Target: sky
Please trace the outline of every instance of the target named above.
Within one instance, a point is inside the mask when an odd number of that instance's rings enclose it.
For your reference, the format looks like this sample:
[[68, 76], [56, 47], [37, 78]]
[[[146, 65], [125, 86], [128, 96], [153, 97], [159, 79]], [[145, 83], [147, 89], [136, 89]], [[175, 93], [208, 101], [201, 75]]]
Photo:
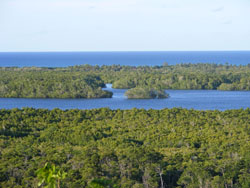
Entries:
[[250, 50], [250, 0], [138, 0], [0, 0], [0, 52], [4, 52], [63, 51], [205, 51]]

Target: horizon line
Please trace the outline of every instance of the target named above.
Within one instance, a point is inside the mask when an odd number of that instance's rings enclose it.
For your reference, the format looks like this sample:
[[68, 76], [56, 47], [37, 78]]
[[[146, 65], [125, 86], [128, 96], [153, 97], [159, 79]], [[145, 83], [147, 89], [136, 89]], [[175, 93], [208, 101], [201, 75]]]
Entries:
[[102, 52], [106, 53], [117, 52], [250, 52], [250, 50], [158, 50], [160, 51], [155, 50], [149, 51], [151, 50], [140, 51], [142, 50], [134, 51], [126, 51], [128, 50], [120, 51], [114, 51], [110, 50], [112, 51], [0, 51], [0, 53], [83, 53], [87, 52], [92, 53], [92, 52], [94, 53], [98, 52], [102, 53]]

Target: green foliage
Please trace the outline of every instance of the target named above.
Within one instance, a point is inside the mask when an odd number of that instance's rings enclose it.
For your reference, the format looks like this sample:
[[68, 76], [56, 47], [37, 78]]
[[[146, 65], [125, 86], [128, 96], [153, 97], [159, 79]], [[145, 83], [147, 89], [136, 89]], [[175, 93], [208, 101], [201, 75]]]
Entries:
[[[39, 179], [41, 186], [57, 186], [60, 179], [60, 187], [64, 188], [119, 187], [125, 188], [130, 187], [134, 188], [151, 187], [205, 187], [209, 188], [220, 187], [232, 188], [237, 187], [249, 188], [250, 170], [250, 145], [249, 141], [250, 129], [250, 109], [228, 110], [223, 112], [219, 111], [201, 111], [181, 109], [177, 108], [160, 110], [145, 110], [141, 109], [121, 110], [111, 110], [106, 108], [89, 110], [62, 110], [58, 109], [50, 110], [43, 109], [23, 108], [25, 109], [0, 110], [0, 187], [37, 187]], [[67, 173], [66, 178], [63, 172]]]
[[103, 91], [102, 88], [106, 86], [99, 76], [91, 75], [87, 73], [74, 73], [59, 71], [56, 69], [42, 69], [34, 70], [30, 68], [28, 69], [23, 69], [21, 68], [17, 69], [11, 68], [6, 70], [2, 68], [0, 71], [0, 97], [17, 98], [108, 98], [112, 97], [112, 93], [107, 91]]
[[[139, 67], [115, 65], [111, 66], [101, 66], [103, 67], [84, 65], [71, 67], [71, 71], [87, 72], [91, 72], [98, 75], [103, 79], [105, 83], [113, 83], [113, 88], [124, 89], [129, 89], [137, 87], [148, 88], [173, 89], [207, 89], [214, 90], [218, 89], [229, 90], [250, 90], [250, 66], [236, 66], [225, 64], [227, 65], [207, 64], [185, 64], [169, 65], [165, 64], [162, 66], [156, 66], [152, 67], [148, 66], [139, 66]], [[225, 83], [228, 87], [225, 87]]]
[[13, 97], [36, 98], [93, 98], [112, 97], [112, 93], [101, 89], [106, 85], [103, 83], [112, 83], [114, 88], [126, 89], [137, 88], [155, 88], [160, 90], [171, 89], [194, 89], [227, 90], [250, 90], [250, 66], [217, 65], [215, 64], [184, 64], [170, 65], [164, 64], [164, 66], [156, 66], [152, 67], [148, 66], [139, 66], [139, 67], [115, 65], [109, 66], [92, 66], [88, 65], [76, 66], [65, 68], [39, 68], [35, 67], [13, 68], [0, 67], [0, 97]]
[[43, 168], [39, 169], [38, 169], [36, 173], [39, 180], [40, 180], [38, 184], [39, 187], [45, 184], [46, 185], [42, 187], [53, 188], [60, 187], [60, 180], [65, 179], [66, 175], [67, 175], [66, 173], [61, 171], [61, 170], [56, 169], [55, 165], [54, 164], [46, 163]]
[[115, 188], [117, 186], [112, 186], [112, 184], [113, 184], [111, 180], [103, 179], [96, 179], [92, 180], [88, 185], [87, 188], [104, 188], [108, 187], [107, 188], [111, 187], [111, 186]]
[[231, 91], [236, 90], [240, 90], [238, 89], [237, 89], [237, 85], [235, 84], [222, 83], [218, 88], [218, 90], [227, 90]]
[[127, 90], [125, 94], [128, 98], [129, 99], [152, 99], [159, 98], [157, 99], [163, 98], [167, 98], [169, 95], [163, 90], [158, 90], [147, 88], [136, 88], [138, 87]]

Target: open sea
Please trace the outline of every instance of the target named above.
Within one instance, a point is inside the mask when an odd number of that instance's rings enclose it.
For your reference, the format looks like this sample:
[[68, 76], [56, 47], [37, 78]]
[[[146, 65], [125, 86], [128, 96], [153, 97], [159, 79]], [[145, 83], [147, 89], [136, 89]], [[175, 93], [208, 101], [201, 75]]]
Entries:
[[10, 53], [0, 52], [0, 66], [5, 67], [9, 67], [13, 66], [20, 67], [30, 66], [45, 67], [64, 67], [84, 64], [97, 65], [111, 65], [115, 64], [135, 66], [145, 66], [143, 65], [152, 66], [161, 65], [166, 61], [169, 65], [173, 65], [181, 63], [210, 63], [223, 64], [227, 63], [235, 65], [245, 65], [250, 64], [250, 51], [219, 51], [215, 52], [211, 51], [203, 51], [197, 52], [193, 51], [187, 52], [183, 51], [183, 52], [174, 51], [172, 52], [34, 52], [30, 53], [28, 52], [24, 53], [20, 52], [17, 53], [11, 52]]
[[[180, 63], [210, 63], [223, 64], [227, 63], [238, 66], [250, 64], [250, 51], [211, 52], [65, 52], [19, 53], [0, 53], [0, 67], [25, 67], [29, 66], [46, 67], [64, 67], [84, 64], [97, 65], [111, 65], [115, 64], [135, 66], [151, 66], [162, 65], [165, 61], [170, 65], [174, 65]], [[126, 90], [118, 89], [112, 89], [109, 84], [107, 89], [114, 93], [113, 98], [109, 99], [32, 99], [10, 98], [0, 98], [0, 109], [3, 108], [7, 109], [28, 107], [52, 109], [56, 108], [65, 109], [91, 109], [105, 107], [113, 109], [129, 109], [133, 108], [156, 109], [172, 108], [177, 107], [201, 110], [222, 110], [246, 108], [250, 108], [250, 91], [238, 91], [194, 90], [170, 90], [166, 91], [171, 95], [169, 99], [131, 100], [127, 99], [124, 95]]]

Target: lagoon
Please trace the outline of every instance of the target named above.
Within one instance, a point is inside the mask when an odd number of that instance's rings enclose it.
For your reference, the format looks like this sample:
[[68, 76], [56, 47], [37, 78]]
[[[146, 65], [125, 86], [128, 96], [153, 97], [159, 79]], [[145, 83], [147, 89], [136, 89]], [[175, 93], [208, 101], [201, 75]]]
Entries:
[[10, 109], [15, 108], [31, 107], [35, 108], [39, 108], [52, 109], [57, 108], [65, 110], [68, 109], [90, 109], [101, 108], [106, 107], [112, 109], [129, 109], [133, 108], [146, 109], [157, 109], [172, 108], [177, 107], [190, 109], [203, 110], [222, 110], [246, 108], [250, 108], [250, 91], [228, 91], [206, 90], [166, 90], [166, 92], [170, 94], [170, 98], [164, 99], [127, 99], [123, 94], [127, 91], [124, 89], [114, 89], [109, 86], [105, 89], [113, 92], [113, 98], [95, 99], [34, 99], [12, 98], [0, 98], [0, 108]]

